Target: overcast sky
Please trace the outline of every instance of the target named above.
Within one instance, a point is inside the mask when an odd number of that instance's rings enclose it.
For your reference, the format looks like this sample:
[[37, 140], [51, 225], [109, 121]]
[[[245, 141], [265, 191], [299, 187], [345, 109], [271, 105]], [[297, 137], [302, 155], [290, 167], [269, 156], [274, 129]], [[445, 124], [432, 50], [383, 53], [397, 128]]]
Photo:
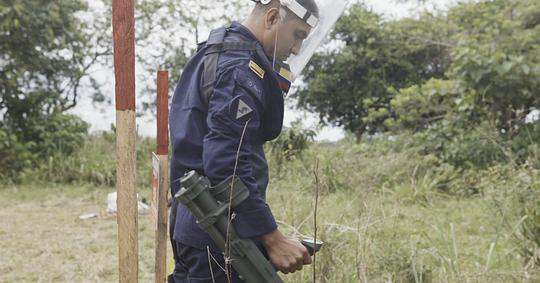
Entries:
[[[114, 104], [108, 107], [94, 107], [88, 97], [82, 96], [78, 106], [70, 112], [77, 115], [91, 124], [91, 131], [108, 130], [111, 124], [115, 122], [115, 111]], [[411, 15], [420, 10], [415, 1], [411, 1], [407, 4], [399, 3], [397, 1], [383, 0], [367, 0], [363, 2], [375, 12], [381, 14], [387, 19], [391, 19], [405, 17]], [[287, 101], [288, 108], [285, 114], [285, 126], [288, 126], [293, 121], [299, 118], [303, 120], [304, 127], [315, 127], [318, 121], [315, 114], [291, 109], [289, 108], [295, 103], [292, 101]], [[114, 75], [113, 71], [102, 68], [97, 68], [94, 75], [99, 81], [105, 83], [104, 90], [114, 103]], [[137, 125], [139, 134], [146, 136], [156, 136], [156, 130], [155, 121], [153, 117], [145, 116], [137, 118]], [[333, 127], [324, 127], [319, 132], [316, 140], [327, 140], [334, 141], [338, 140], [344, 136], [343, 130]], [[435, 7], [439, 9], [444, 9], [456, 1], [453, 0], [431, 0], [428, 7]], [[175, 84], [178, 78], [174, 78], [170, 83]], [[135, 68], [137, 73], [139, 68]]]

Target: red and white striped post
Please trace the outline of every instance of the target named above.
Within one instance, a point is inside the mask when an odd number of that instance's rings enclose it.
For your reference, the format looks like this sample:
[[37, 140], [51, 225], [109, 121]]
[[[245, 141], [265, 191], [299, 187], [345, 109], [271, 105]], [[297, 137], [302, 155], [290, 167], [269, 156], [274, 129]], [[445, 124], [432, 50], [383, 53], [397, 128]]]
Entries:
[[169, 189], [169, 170], [168, 155], [169, 139], [168, 116], [168, 71], [158, 71], [157, 78], [157, 145], [156, 154], [159, 161], [157, 197], [157, 204], [153, 205], [157, 207], [157, 218], [155, 262], [155, 283], [161, 283], [166, 282], [167, 270], [167, 255], [166, 251], [167, 247], [168, 216], [167, 197]]
[[115, 83], [116, 121], [117, 144], [116, 148], [117, 170], [117, 213], [118, 233], [119, 283], [138, 283], [138, 221], [136, 179], [136, 133], [135, 110], [135, 74], [134, 9], [133, 0], [112, 0]]

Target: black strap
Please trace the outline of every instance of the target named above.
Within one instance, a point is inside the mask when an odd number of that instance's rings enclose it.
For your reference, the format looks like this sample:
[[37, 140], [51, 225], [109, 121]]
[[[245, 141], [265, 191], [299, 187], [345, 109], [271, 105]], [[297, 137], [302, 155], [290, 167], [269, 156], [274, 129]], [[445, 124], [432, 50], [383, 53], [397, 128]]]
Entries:
[[257, 43], [253, 42], [223, 42], [223, 43], [210, 46], [207, 50], [205, 54], [206, 55], [232, 50], [237, 51], [251, 51], [256, 50]]
[[224, 42], [224, 39], [227, 32], [227, 28], [219, 28], [211, 32], [206, 44], [207, 48], [205, 52], [204, 62], [204, 66], [201, 91], [201, 98], [205, 106], [208, 107], [210, 99], [213, 94], [216, 80], [216, 76], [219, 54], [223, 52], [232, 50], [237, 51], [253, 51], [257, 49], [257, 42]]
[[203, 103], [205, 107], [208, 107], [209, 102], [210, 98], [213, 94], [214, 90], [214, 86], [216, 79], [217, 66], [219, 55], [219, 53], [213, 53], [205, 56], [204, 61], [204, 67], [203, 76], [202, 80], [203, 82], [200, 93], [202, 97], [201, 98]]
[[219, 44], [223, 43], [225, 36], [227, 32], [227, 28], [226, 27], [222, 27], [211, 31], [209, 35], [209, 37], [207, 41], [207, 45], [210, 45]]

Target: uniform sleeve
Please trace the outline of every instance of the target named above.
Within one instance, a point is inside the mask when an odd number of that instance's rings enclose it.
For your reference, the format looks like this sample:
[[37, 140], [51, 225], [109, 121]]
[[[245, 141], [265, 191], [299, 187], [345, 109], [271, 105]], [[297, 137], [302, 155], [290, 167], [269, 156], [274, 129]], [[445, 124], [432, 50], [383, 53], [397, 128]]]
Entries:
[[256, 141], [261, 122], [261, 115], [264, 106], [261, 102], [261, 81], [247, 70], [242, 68], [236, 68], [224, 72], [218, 79], [213, 95], [210, 99], [207, 118], [208, 132], [203, 141], [203, 161], [204, 171], [206, 175], [214, 185], [224, 180], [235, 173], [244, 183], [250, 191], [250, 196], [236, 208], [233, 224], [238, 235], [242, 238], [258, 237], [273, 231], [277, 228], [276, 223], [269, 207], [262, 197], [252, 171], [253, 171], [250, 161], [252, 150], [251, 144]]

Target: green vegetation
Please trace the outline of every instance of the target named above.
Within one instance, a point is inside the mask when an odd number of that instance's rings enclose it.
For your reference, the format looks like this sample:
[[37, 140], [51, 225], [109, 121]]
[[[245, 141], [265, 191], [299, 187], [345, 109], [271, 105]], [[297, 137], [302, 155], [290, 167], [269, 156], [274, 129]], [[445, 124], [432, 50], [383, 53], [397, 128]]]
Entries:
[[[87, 1], [77, 0], [44, 1], [26, 0], [19, 1], [0, 0], [0, 181], [20, 183], [27, 180], [26, 171], [53, 164], [56, 159], [68, 157], [75, 162], [68, 167], [78, 167], [69, 171], [86, 170], [88, 174], [82, 180], [110, 183], [110, 175], [92, 176], [92, 169], [84, 168], [71, 157], [72, 149], [82, 147], [89, 125], [75, 116], [65, 113], [77, 105], [83, 96], [90, 97], [95, 104], [111, 104], [111, 98], [103, 93], [102, 86], [104, 82], [97, 81], [94, 75], [98, 67], [104, 68], [112, 65], [112, 37], [110, 0]], [[156, 69], [166, 69], [170, 71], [172, 82], [177, 79], [188, 57], [196, 48], [197, 39], [192, 38], [203, 24], [218, 25], [227, 20], [222, 13], [229, 11], [237, 12], [249, 3], [245, 2], [219, 3], [215, 1], [177, 1], [169, 0], [163, 1], [145, 0], [136, 2], [137, 25], [136, 30], [137, 60], [149, 73], [144, 74], [143, 78], [154, 77]], [[139, 111], [154, 110], [155, 91], [153, 82], [142, 86]], [[206, 10], [208, 15], [201, 17], [200, 10]]]
[[[359, 144], [351, 136], [336, 144], [310, 144], [297, 156], [286, 158], [269, 153], [271, 182], [268, 192], [268, 200], [282, 229], [298, 237], [313, 235], [313, 208], [317, 187], [319, 192], [318, 221], [318, 235], [326, 244], [317, 258], [317, 275], [319, 282], [451, 282], [538, 282], [540, 278], [539, 262], [540, 192], [540, 161], [537, 155], [523, 163], [499, 162], [485, 168], [460, 169], [440, 160], [435, 154], [425, 154], [414, 134], [366, 139]], [[33, 170], [33, 181], [25, 185], [4, 185], [0, 192], [2, 219], [10, 219], [0, 229], [2, 237], [9, 235], [1, 249], [12, 260], [0, 262], [0, 281], [34, 280], [35, 275], [18, 272], [18, 266], [39, 267], [44, 270], [42, 279], [65, 282], [79, 278], [91, 278], [101, 282], [111, 282], [117, 279], [116, 261], [110, 252], [116, 251], [115, 222], [111, 220], [75, 221], [79, 214], [106, 209], [106, 194], [114, 189], [114, 142], [111, 134], [100, 134], [87, 139], [79, 154]], [[153, 226], [146, 216], [141, 216], [141, 278], [150, 278], [153, 255]], [[154, 146], [154, 140], [143, 139], [139, 140], [138, 161], [139, 193], [147, 199], [151, 191], [148, 183], [150, 154]], [[48, 235], [50, 240], [44, 253], [37, 254], [42, 248], [33, 245], [31, 249], [26, 248], [29, 230], [24, 226]], [[307, 266], [302, 272], [285, 276], [288, 282], [311, 282], [312, 268]], [[73, 266], [58, 274], [53, 267], [61, 264]], [[51, 185], [49, 180], [66, 183], [72, 181], [75, 185]], [[90, 254], [84, 258], [78, 254]], [[506, 145], [499, 145], [503, 151]]]
[[[385, 136], [360, 143], [345, 140], [335, 145], [315, 145], [305, 152], [303, 158], [291, 161], [282, 169], [272, 167], [273, 173], [281, 171], [281, 177], [271, 184], [269, 200], [283, 227], [288, 227], [290, 232], [305, 236], [311, 236], [314, 230], [312, 220], [314, 196], [316, 190], [315, 171], [319, 180], [318, 234], [327, 244], [318, 259], [318, 281], [323, 282], [535, 282], [540, 281], [538, 233], [539, 223], [540, 175], [538, 155], [521, 166], [511, 162], [501, 162], [486, 168], [459, 169], [440, 160], [433, 154], [424, 154], [422, 146], [415, 146], [416, 138], [412, 134], [389, 138]], [[310, 271], [293, 276], [291, 282], [309, 282]], [[318, 161], [320, 170], [315, 170]]]
[[540, 108], [540, 21], [540, 6], [537, 1], [519, 0], [494, 0], [458, 4], [442, 14], [421, 13], [417, 19], [407, 18], [388, 22], [360, 5], [354, 5], [338, 23], [334, 32], [332, 45], [341, 45], [315, 57], [306, 71], [305, 86], [300, 93], [299, 105], [320, 114], [321, 120], [343, 126], [360, 138], [365, 133], [376, 133], [407, 130], [420, 131], [437, 128], [440, 134], [462, 130], [471, 130], [486, 123], [501, 131], [501, 137], [507, 140], [520, 133], [525, 125], [525, 118], [532, 110]]
[[[76, 151], [57, 151], [53, 154], [47, 155], [43, 162], [34, 166], [23, 167], [19, 174], [22, 184], [30, 185], [33, 184], [85, 184], [110, 187], [115, 185], [116, 181], [116, 164], [115, 159], [116, 137], [116, 133], [114, 131], [84, 136], [84, 140]], [[137, 144], [137, 165], [138, 171], [137, 180], [137, 184], [142, 187], [146, 187], [150, 186], [151, 170], [151, 153], [156, 149], [156, 143], [154, 139], [140, 137]]]
[[89, 33], [90, 26], [81, 19], [87, 8], [86, 1], [48, 1], [44, 3], [37, 1], [15, 1], [5, 0], [0, 2], [0, 90], [0, 178], [17, 182], [21, 180], [21, 173], [26, 168], [40, 166], [53, 156], [61, 152], [67, 156], [81, 145], [89, 125], [76, 116], [65, 114], [66, 111], [76, 106], [82, 88], [88, 83], [84, 80], [89, 77], [89, 70], [105, 52], [100, 49], [100, 43], [106, 35], [99, 33]]

